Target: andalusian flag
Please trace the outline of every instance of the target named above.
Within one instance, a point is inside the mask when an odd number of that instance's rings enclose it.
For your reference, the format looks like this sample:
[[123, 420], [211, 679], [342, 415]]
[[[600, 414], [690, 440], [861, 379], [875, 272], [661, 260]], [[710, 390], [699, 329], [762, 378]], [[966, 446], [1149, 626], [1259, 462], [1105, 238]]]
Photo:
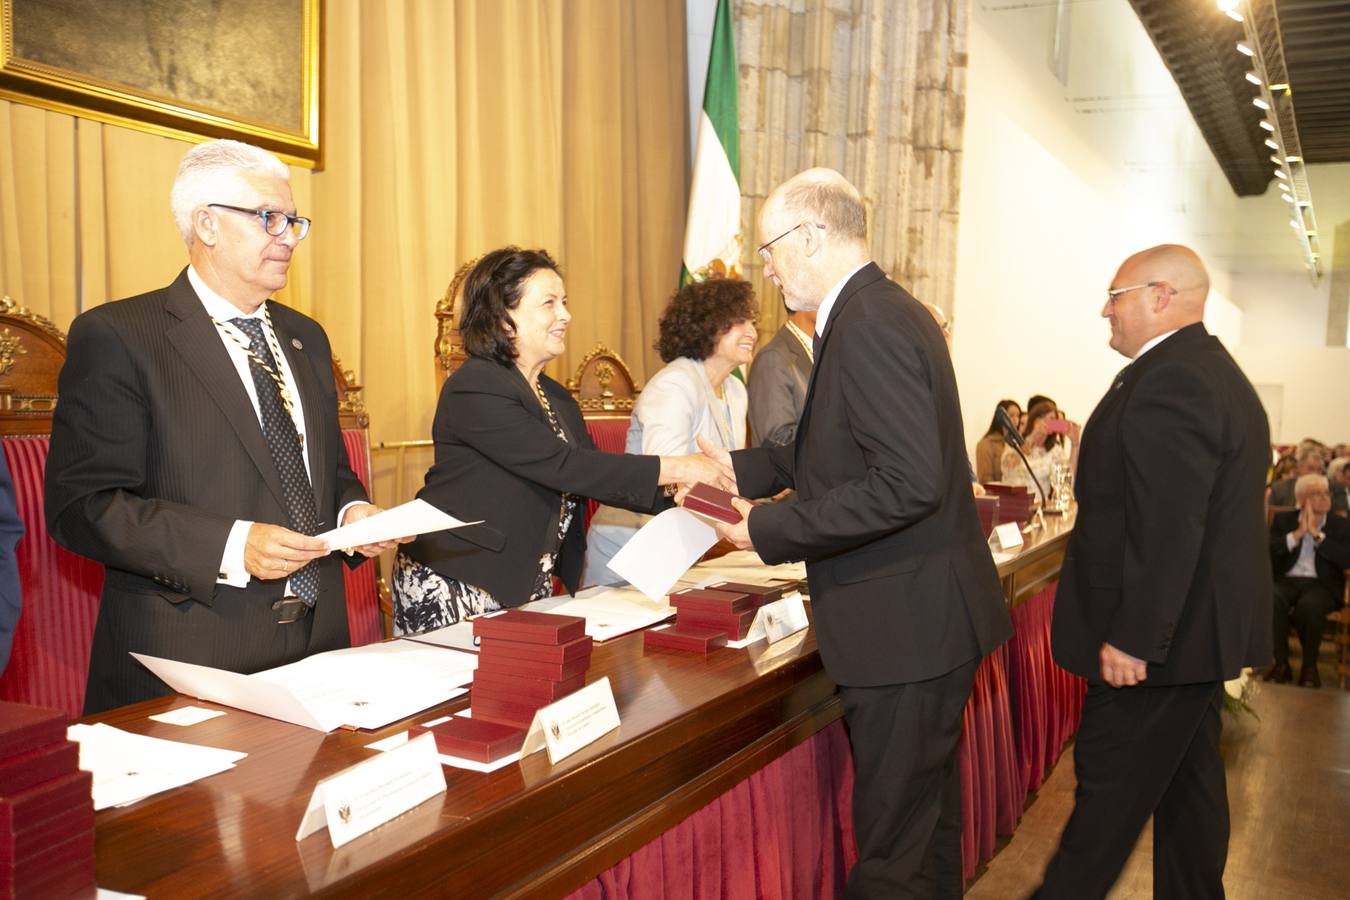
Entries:
[[739, 187], [738, 80], [729, 0], [718, 0], [701, 115], [699, 122], [684, 246], [681, 284], [715, 275], [731, 275], [738, 278], [742, 245], [741, 226], [741, 200]]

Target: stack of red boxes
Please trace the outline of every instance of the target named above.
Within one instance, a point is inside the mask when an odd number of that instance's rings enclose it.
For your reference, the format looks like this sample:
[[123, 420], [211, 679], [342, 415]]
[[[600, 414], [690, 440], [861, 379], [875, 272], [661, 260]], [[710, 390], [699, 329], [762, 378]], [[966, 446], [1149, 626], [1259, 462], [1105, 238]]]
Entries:
[[473, 630], [480, 643], [478, 664], [471, 691], [473, 717], [523, 728], [529, 727], [537, 710], [583, 687], [591, 659], [592, 639], [585, 635], [585, 618], [510, 609], [502, 614], [474, 619]]
[[684, 650], [705, 653], [730, 641], [743, 640], [748, 634], [759, 606], [781, 599], [783, 588], [728, 582], [723, 582], [706, 589], [687, 589], [670, 594], [670, 602], [677, 609], [675, 626], [648, 630], [644, 637], [644, 646]]
[[91, 774], [78, 769], [79, 745], [66, 739], [66, 718], [58, 711], [0, 701], [0, 898], [32, 898], [93, 896], [95, 892], [94, 819]]
[[992, 482], [985, 485], [989, 493], [996, 495], [999, 500], [998, 515], [994, 525], [1014, 521], [1025, 524], [1032, 518], [1036, 496], [1024, 486], [997, 482]]

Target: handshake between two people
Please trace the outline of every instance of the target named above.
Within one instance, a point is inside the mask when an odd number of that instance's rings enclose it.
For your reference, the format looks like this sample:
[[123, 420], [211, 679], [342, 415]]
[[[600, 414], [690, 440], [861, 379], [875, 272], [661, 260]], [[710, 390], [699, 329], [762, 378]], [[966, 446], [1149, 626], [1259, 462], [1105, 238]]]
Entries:
[[[326, 540], [294, 531], [279, 525], [255, 522], [251, 525], [246, 539], [244, 558], [245, 568], [251, 576], [264, 580], [287, 578], [310, 561], [328, 555], [331, 551]], [[401, 544], [413, 541], [415, 534], [395, 539], [353, 547], [347, 554], [358, 553], [367, 558], [374, 557]], [[349, 525], [382, 511], [381, 507], [368, 503], [354, 503], [345, 512], [341, 525]]]
[[[729, 498], [710, 498], [713, 505], [720, 505], [719, 500], [728, 500], [732, 510], [740, 515], [735, 522], [728, 522], [721, 518], [706, 516], [721, 540], [744, 550], [754, 550], [748, 527], [748, 520], [753, 504], [737, 495], [738, 490], [729, 451], [714, 446], [700, 435], [696, 440], [702, 454], [681, 458], [692, 460], [704, 460], [713, 467], [707, 470], [706, 475], [688, 480], [681, 479], [679, 488], [674, 497], [676, 504], [699, 513], [701, 494], [697, 489], [700, 484], [707, 485], [730, 494]], [[704, 500], [704, 509], [708, 508], [708, 501]]]

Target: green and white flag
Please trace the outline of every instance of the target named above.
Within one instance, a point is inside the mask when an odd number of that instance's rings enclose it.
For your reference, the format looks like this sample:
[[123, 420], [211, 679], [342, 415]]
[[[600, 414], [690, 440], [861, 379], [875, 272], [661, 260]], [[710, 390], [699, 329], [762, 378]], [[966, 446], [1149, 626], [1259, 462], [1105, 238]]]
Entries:
[[718, 0], [701, 115], [699, 122], [684, 246], [681, 285], [718, 275], [740, 277], [739, 267], [742, 249], [741, 219], [741, 199], [739, 185], [738, 80], [729, 0]]

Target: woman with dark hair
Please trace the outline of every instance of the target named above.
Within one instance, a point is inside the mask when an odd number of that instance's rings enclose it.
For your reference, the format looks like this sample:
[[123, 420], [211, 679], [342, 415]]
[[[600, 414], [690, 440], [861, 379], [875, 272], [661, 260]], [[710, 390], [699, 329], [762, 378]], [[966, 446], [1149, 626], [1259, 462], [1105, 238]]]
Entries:
[[[1028, 411], [1021, 431], [1025, 439], [1023, 451], [1041, 488], [1049, 490], [1051, 472], [1056, 465], [1069, 465], [1071, 471], [1075, 471], [1081, 439], [1081, 427], [1076, 423], [1067, 420], [1052, 401], [1040, 401]], [[1001, 461], [1003, 482], [1024, 485], [1030, 491], [1040, 497], [1038, 488], [1013, 448], [1006, 446]], [[1053, 426], [1051, 422], [1065, 422], [1063, 426]]]
[[396, 634], [415, 633], [454, 623], [467, 616], [549, 597], [555, 574], [571, 592], [579, 585], [586, 540], [579, 498], [588, 496], [625, 507], [652, 511], [665, 501], [660, 486], [705, 481], [734, 489], [731, 474], [703, 455], [632, 456], [596, 451], [576, 403], [564, 387], [541, 373], [544, 366], [562, 352], [570, 318], [564, 284], [554, 260], [544, 251], [509, 247], [488, 253], [475, 263], [464, 281], [460, 332], [469, 358], [443, 385], [433, 425], [435, 459], [418, 497], [465, 521], [483, 520], [481, 524], [425, 535], [402, 548], [396, 559], [393, 587]]
[[[675, 455], [699, 452], [696, 441], [699, 436], [720, 449], [735, 450], [745, 448], [748, 401], [746, 385], [730, 373], [752, 359], [757, 336], [755, 324], [757, 309], [751, 284], [738, 279], [716, 277], [687, 285], [673, 295], [660, 320], [656, 349], [667, 364], [648, 381], [635, 405], [626, 440], [625, 453]], [[589, 533], [584, 580], [586, 584], [614, 584], [623, 580], [607, 568], [609, 561], [649, 517], [604, 505], [593, 516]]]
[[[975, 461], [977, 480], [981, 483], [1002, 481], [1002, 455], [1006, 447], [1003, 429], [1000, 425], [996, 412], [987, 431], [976, 445]], [[1022, 416], [1021, 408], [1015, 400], [1005, 399], [998, 402], [996, 409], [1002, 409], [1009, 417], [1014, 426], [1020, 429]]]

